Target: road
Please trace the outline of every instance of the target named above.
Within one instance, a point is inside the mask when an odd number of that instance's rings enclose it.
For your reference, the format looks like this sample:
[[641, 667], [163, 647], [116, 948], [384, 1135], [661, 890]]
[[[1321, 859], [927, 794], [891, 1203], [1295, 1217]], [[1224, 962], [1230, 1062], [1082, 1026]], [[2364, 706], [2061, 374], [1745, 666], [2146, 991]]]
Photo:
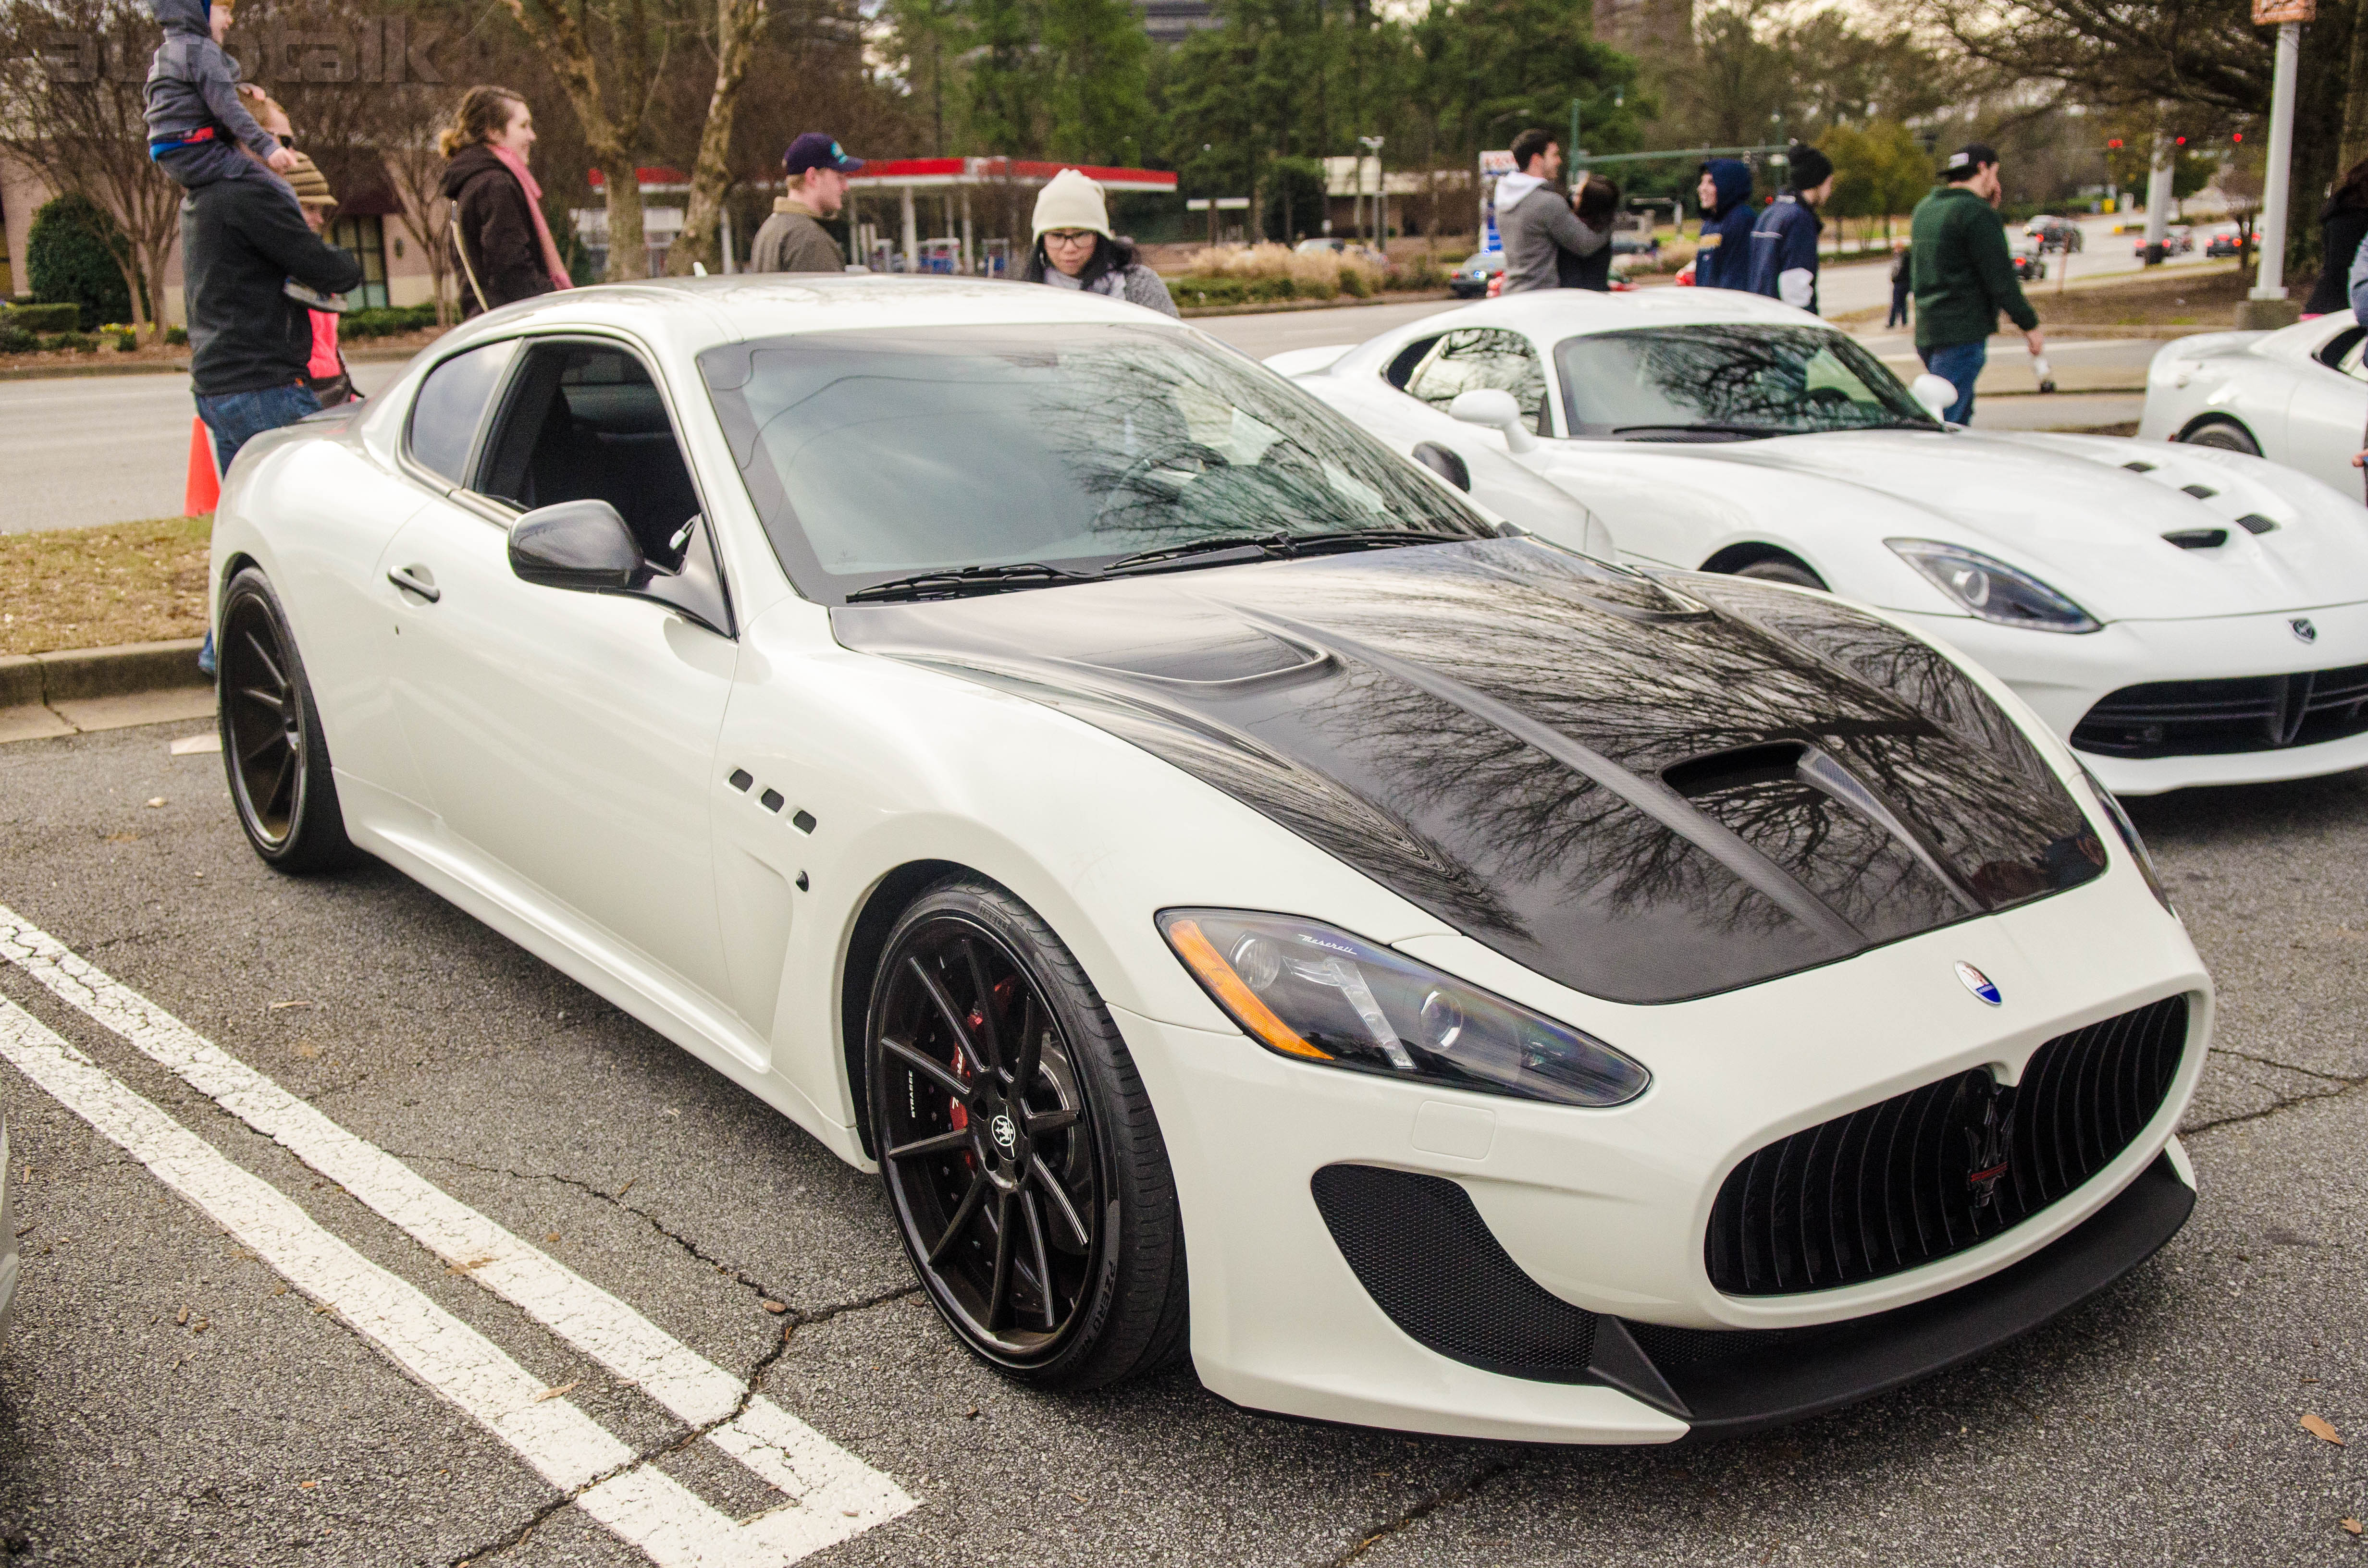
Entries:
[[[1562, 1450], [1414, 1437], [1261, 1418], [1213, 1399], [1189, 1374], [1082, 1398], [1020, 1393], [971, 1362], [913, 1291], [877, 1187], [732, 1085], [495, 934], [383, 868], [301, 881], [263, 870], [235, 829], [216, 756], [169, 754], [188, 723], [0, 745], [0, 916], [35, 961], [0, 962], [0, 1085], [27, 1261], [15, 1336], [0, 1355], [0, 1535], [13, 1564], [643, 1565], [652, 1561], [594, 1516], [624, 1485], [726, 1530], [812, 1529], [819, 1564], [1279, 1564], [1497, 1568], [1500, 1564], [2296, 1564], [2360, 1561], [2339, 1520], [2368, 1516], [2368, 995], [2358, 867], [2368, 856], [2368, 776], [2134, 803], [2220, 986], [2219, 1047], [2186, 1128], [2203, 1198], [2169, 1250], [2089, 1307], [1966, 1368], [1829, 1419], [1697, 1451]], [[697, 1433], [750, 1403], [812, 1431], [802, 1464], [837, 1466], [841, 1490], [790, 1508], [746, 1452]], [[442, 1396], [474, 1377], [509, 1387], [522, 1417], [589, 1436], [539, 1473], [533, 1430], [503, 1440]], [[665, 1344], [687, 1373], [627, 1381], [600, 1335]], [[32, 926], [93, 965], [48, 988]], [[2336, 1449], [2297, 1425], [2309, 1412], [2354, 1439]], [[575, 1504], [567, 1490], [614, 1462], [618, 1478]], [[333, 1264], [370, 1290], [318, 1284]], [[381, 1343], [412, 1346], [407, 1375]]]

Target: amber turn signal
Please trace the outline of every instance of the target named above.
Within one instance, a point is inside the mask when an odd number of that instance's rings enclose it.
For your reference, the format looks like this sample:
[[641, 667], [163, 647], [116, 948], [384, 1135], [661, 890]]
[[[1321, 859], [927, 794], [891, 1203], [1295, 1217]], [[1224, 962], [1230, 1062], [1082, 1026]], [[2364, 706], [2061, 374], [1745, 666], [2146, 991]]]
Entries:
[[1218, 1001], [1269, 1047], [1283, 1053], [1319, 1061], [1333, 1061], [1331, 1054], [1314, 1045], [1293, 1031], [1255, 994], [1209, 940], [1196, 921], [1179, 918], [1168, 926], [1167, 934], [1177, 952]]

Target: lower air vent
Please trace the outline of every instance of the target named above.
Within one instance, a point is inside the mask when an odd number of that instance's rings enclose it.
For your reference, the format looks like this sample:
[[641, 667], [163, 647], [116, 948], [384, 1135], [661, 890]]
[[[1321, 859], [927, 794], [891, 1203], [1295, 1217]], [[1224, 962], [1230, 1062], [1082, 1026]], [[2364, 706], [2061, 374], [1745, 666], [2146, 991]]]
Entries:
[[2139, 758], [2248, 753], [2342, 739], [2368, 731], [2368, 665], [2295, 675], [2151, 683], [2122, 688], [2102, 699], [2081, 720], [2071, 736], [2075, 748], [2101, 756]]
[[1555, 1298], [1520, 1269], [1497, 1242], [1462, 1186], [1450, 1178], [1357, 1165], [1334, 1165], [1317, 1170], [1311, 1182], [1315, 1203], [1343, 1256], [1371, 1297], [1395, 1324], [1420, 1344], [1452, 1359], [1492, 1371], [1543, 1381], [1576, 1381], [1587, 1377], [1595, 1348], [1597, 1315]]
[[1986, 1071], [1961, 1074], [1791, 1135], [1745, 1159], [1725, 1178], [1713, 1209], [1704, 1249], [1713, 1286], [1730, 1295], [1766, 1296], [1833, 1289], [1900, 1273], [1971, 1247], [2021, 1222], [2086, 1182], [2117, 1156], [2158, 1113], [2179, 1069], [2188, 1034], [2189, 1005], [2181, 994], [2053, 1039], [2033, 1053], [2015, 1088], [1999, 1088]]

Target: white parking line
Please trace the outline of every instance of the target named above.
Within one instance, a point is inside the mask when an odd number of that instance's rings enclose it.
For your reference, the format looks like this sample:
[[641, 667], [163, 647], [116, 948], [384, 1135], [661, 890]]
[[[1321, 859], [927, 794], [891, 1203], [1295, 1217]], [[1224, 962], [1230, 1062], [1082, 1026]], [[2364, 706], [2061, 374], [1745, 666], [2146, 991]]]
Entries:
[[[743, 1384], [609, 1294], [425, 1180], [387, 1153], [347, 1131], [0, 904], [0, 951], [58, 997], [127, 1040], [442, 1257], [692, 1426], [709, 1427], [705, 1438], [784, 1494], [791, 1504], [736, 1526], [662, 1473], [642, 1466], [612, 1478], [576, 1499], [581, 1506], [662, 1563], [786, 1564], [911, 1510], [916, 1503], [889, 1479], [759, 1394], [734, 1416]], [[624, 1453], [572, 1484], [631, 1459]]]

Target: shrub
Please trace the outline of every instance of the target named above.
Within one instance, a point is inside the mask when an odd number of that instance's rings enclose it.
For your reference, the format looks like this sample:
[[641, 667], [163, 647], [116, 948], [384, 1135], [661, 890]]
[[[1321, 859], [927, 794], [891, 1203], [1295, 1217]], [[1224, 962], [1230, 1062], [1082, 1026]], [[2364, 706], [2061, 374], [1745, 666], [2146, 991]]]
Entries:
[[81, 329], [82, 307], [71, 301], [52, 303], [37, 303], [0, 309], [0, 323], [24, 333], [74, 332]]
[[1449, 287], [1449, 270], [1437, 257], [1426, 252], [1416, 256], [1402, 267], [1398, 279], [1399, 288], [1413, 290], [1436, 290]]
[[1366, 269], [1356, 267], [1343, 266], [1338, 273], [1338, 291], [1357, 299], [1369, 298], [1375, 290], [1369, 280]]
[[43, 350], [84, 352], [95, 351], [98, 342], [93, 335], [78, 332], [47, 335], [38, 339], [38, 347]]
[[40, 346], [39, 339], [35, 335], [5, 321], [0, 321], [0, 353], [23, 353], [35, 351]]
[[168, 346], [182, 347], [188, 345], [188, 337], [187, 327], [179, 325], [170, 325], [165, 329], [165, 341]]
[[28, 270], [35, 300], [45, 302], [74, 302], [82, 308], [74, 327], [51, 330], [77, 330], [82, 324], [125, 320], [132, 314], [130, 294], [115, 258], [126, 243], [113, 218], [86, 197], [71, 193], [54, 199], [36, 211], [28, 238]]
[[[1352, 268], [1361, 273], [1368, 288], [1377, 291], [1386, 280], [1383, 267], [1366, 257], [1326, 251], [1304, 255], [1280, 244], [1269, 243], [1252, 246], [1209, 246], [1198, 252], [1185, 270], [1188, 278], [1235, 278], [1245, 279], [1281, 279], [1319, 282], [1326, 291], [1314, 297], [1329, 298], [1342, 290], [1341, 275]], [[1290, 290], [1275, 297], [1292, 298]]]
[[355, 312], [344, 316], [340, 324], [340, 336], [347, 340], [393, 335], [435, 326], [436, 312], [432, 302], [410, 307], [373, 308]]
[[1330, 278], [1303, 277], [1290, 280], [1292, 291], [1297, 298], [1320, 301], [1326, 301], [1337, 297], [1340, 291], [1340, 284], [1337, 275]]

